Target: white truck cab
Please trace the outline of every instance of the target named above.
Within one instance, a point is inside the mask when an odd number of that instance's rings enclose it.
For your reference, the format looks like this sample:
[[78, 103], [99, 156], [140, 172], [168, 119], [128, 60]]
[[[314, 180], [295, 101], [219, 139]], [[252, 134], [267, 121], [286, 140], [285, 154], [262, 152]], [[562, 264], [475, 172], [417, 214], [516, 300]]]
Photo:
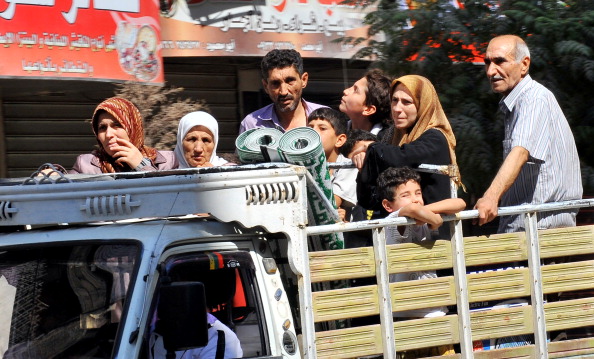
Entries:
[[0, 288], [3, 319], [0, 324], [0, 351], [4, 358], [152, 358], [150, 338], [153, 331], [158, 330], [161, 319], [156, 311], [164, 278], [171, 282], [200, 282], [204, 285], [205, 299], [190, 305], [199, 309], [181, 317], [192, 316], [193, 325], [185, 329], [178, 326], [181, 332], [206, 326], [206, 322], [200, 323], [196, 316], [208, 310], [236, 333], [241, 343], [244, 357], [265, 358], [300, 357], [293, 315], [298, 313], [288, 300], [288, 295], [297, 296], [295, 283], [286, 283], [294, 292], [288, 293], [280, 274], [278, 262], [287, 266], [287, 222], [304, 221], [304, 168], [281, 165], [269, 166], [262, 165], [230, 170], [183, 171], [157, 174], [100, 176], [67, 176], [71, 180], [52, 184], [22, 185], [16, 180], [6, 180], [0, 188], [0, 198], [3, 214], [0, 229]]

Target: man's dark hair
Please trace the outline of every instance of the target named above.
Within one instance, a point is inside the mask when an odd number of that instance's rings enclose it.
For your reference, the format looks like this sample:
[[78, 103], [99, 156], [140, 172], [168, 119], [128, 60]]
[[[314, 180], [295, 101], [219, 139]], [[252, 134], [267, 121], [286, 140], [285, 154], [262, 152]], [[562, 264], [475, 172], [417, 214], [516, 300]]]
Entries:
[[297, 72], [302, 76], [304, 72], [303, 65], [303, 60], [300, 54], [296, 50], [288, 49], [274, 49], [267, 53], [264, 57], [261, 62], [261, 74], [263, 79], [267, 80], [269, 75], [269, 71], [275, 69], [280, 69], [288, 67], [294, 67]]
[[389, 77], [385, 76], [381, 70], [377, 69], [373, 69], [364, 74], [367, 81], [367, 87], [365, 105], [369, 106], [374, 105], [377, 111], [369, 117], [370, 121], [374, 124], [382, 122], [388, 125], [390, 124], [391, 105], [390, 92], [391, 81]]
[[347, 135], [347, 139], [343, 145], [340, 149], [341, 154], [346, 157], [349, 155], [358, 141], [377, 141], [377, 136], [371, 132], [360, 129], [351, 129]]
[[378, 183], [378, 193], [381, 199], [385, 199], [391, 201], [394, 199], [395, 191], [398, 186], [406, 183], [412, 180], [420, 184], [421, 178], [418, 172], [408, 167], [391, 167], [382, 172], [378, 178], [377, 185]]
[[347, 134], [347, 127], [348, 119], [347, 115], [339, 111], [327, 107], [323, 107], [317, 109], [310, 113], [307, 120], [308, 122], [319, 119], [328, 122], [333, 128], [337, 136], [343, 134]]

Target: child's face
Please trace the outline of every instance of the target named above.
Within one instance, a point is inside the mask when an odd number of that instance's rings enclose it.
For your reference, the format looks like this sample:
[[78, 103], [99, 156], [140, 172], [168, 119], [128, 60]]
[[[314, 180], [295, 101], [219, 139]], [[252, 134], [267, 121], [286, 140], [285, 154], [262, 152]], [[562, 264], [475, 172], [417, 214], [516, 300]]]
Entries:
[[417, 203], [424, 206], [420, 184], [417, 182], [409, 179], [409, 181], [396, 187], [394, 197], [391, 201], [384, 199], [382, 203], [385, 209], [390, 213], [396, 211], [409, 204], [413, 203]]
[[308, 122], [308, 127], [312, 128], [319, 133], [326, 156], [329, 160], [332, 156], [333, 152], [337, 151], [338, 148], [344, 144], [344, 135], [338, 137], [332, 125], [328, 122], [322, 119], [314, 119]]
[[367, 108], [365, 104], [366, 99], [367, 83], [367, 79], [364, 77], [354, 83], [354, 85], [344, 90], [340, 105], [339, 106], [339, 110], [344, 113], [350, 118], [356, 118], [360, 117]]

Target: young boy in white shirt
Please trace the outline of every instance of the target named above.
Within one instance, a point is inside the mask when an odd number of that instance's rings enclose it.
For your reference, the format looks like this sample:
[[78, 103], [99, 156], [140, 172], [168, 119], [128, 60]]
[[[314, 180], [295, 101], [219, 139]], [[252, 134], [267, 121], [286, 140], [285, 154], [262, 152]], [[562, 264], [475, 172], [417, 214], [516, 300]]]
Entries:
[[[308, 126], [314, 129], [320, 135], [327, 162], [348, 162], [348, 159], [340, 153], [340, 149], [347, 140], [347, 127], [348, 117], [341, 112], [328, 108], [320, 108], [313, 111], [308, 118]], [[357, 204], [356, 185], [357, 169], [351, 168], [330, 170], [331, 176], [333, 193], [341, 220], [348, 219], [350, 211]]]

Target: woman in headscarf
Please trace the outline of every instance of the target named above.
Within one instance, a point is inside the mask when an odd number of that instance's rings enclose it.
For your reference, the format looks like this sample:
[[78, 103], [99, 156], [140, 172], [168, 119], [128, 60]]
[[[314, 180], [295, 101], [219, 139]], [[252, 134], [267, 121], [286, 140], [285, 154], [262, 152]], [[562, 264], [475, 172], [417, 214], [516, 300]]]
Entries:
[[144, 145], [144, 132], [141, 115], [137, 107], [131, 102], [125, 99], [117, 97], [112, 97], [100, 103], [95, 110], [92, 119], [92, 127], [98, 143], [98, 148], [90, 154], [83, 154], [78, 157], [70, 173], [93, 174], [138, 171], [151, 171], [172, 169], [178, 166], [172, 151], [160, 151]]
[[209, 114], [203, 111], [198, 111], [189, 113], [182, 117], [178, 125], [177, 142], [174, 152], [180, 168], [209, 167], [227, 165], [235, 165], [216, 155], [216, 149], [219, 141], [218, 128], [218, 124], [215, 118]]
[[[391, 116], [394, 123], [384, 137], [382, 143], [373, 143], [369, 145], [365, 152], [361, 152], [353, 156], [353, 162], [360, 171], [357, 181], [357, 188], [359, 204], [368, 209], [379, 209], [380, 203], [377, 198], [375, 187], [379, 174], [389, 167], [401, 167], [406, 166], [415, 168], [422, 164], [447, 165], [457, 165], [455, 153], [456, 140], [449, 122], [443, 110], [434, 87], [428, 79], [417, 75], [406, 75], [394, 80], [391, 85]], [[448, 176], [437, 174], [421, 173], [421, 184], [425, 205], [451, 197], [450, 182]], [[457, 184], [462, 185], [458, 176]]]

